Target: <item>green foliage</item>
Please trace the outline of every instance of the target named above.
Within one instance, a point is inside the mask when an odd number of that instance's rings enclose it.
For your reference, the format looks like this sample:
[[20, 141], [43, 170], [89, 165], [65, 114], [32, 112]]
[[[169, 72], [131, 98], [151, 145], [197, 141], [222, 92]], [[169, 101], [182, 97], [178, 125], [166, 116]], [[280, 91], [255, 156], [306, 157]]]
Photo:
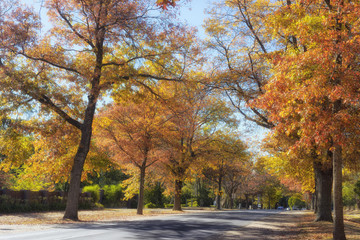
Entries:
[[94, 184], [98, 184], [100, 187], [104, 187], [106, 185], [115, 185], [129, 178], [129, 176], [125, 174], [122, 170], [118, 169], [113, 166], [109, 166], [107, 170], [105, 171], [92, 171], [94, 172], [88, 174], [88, 183], [91, 183], [86, 185]]
[[116, 207], [120, 206], [120, 203], [124, 196], [123, 189], [120, 183], [117, 185], [106, 185], [103, 187], [104, 193], [103, 204], [108, 207]]
[[146, 209], [147, 208], [157, 208], [157, 205], [153, 203], [149, 202], [151, 203], [148, 203], [144, 205]]
[[191, 199], [193, 196], [192, 192], [193, 192], [191, 188], [187, 185], [186, 185], [182, 188], [181, 203], [182, 203], [186, 205], [187, 201], [187, 199]]
[[343, 185], [342, 193], [343, 195], [343, 205], [346, 206], [354, 206], [356, 203], [356, 193], [355, 191], [357, 182], [355, 185], [350, 183], [351, 182], [344, 182]]
[[160, 208], [164, 207], [165, 200], [165, 196], [163, 195], [164, 189], [161, 185], [160, 181], [159, 183], [158, 181], [156, 184], [152, 186], [150, 184], [149, 188], [145, 189], [144, 199], [145, 205], [146, 205], [150, 203], [154, 204], [156, 208]]
[[198, 191], [198, 195], [199, 194], [196, 199], [197, 199], [197, 203], [198, 203], [200, 207], [210, 207], [211, 204], [213, 204], [213, 200], [210, 196], [210, 190], [209, 190], [204, 186], [202, 184]]
[[[54, 211], [65, 211], [66, 203], [62, 197], [57, 197], [49, 201], [45, 198], [39, 198], [35, 200], [26, 200], [14, 199], [9, 196], [5, 195], [0, 195], [0, 213], [18, 213], [31, 212]], [[92, 203], [92, 199], [87, 198], [83, 198], [79, 203], [79, 209], [94, 209], [95, 205]]]
[[187, 200], [187, 205], [190, 207], [198, 207], [199, 206], [197, 201], [196, 198], [192, 198]]
[[288, 204], [291, 209], [294, 209], [292, 208], [297, 207], [302, 208], [306, 206], [306, 204], [302, 199], [301, 195], [300, 194], [296, 194], [292, 196], [291, 196], [288, 201]]
[[99, 185], [93, 185], [91, 186], [85, 186], [82, 191], [84, 192], [88, 192], [91, 193], [91, 197], [94, 204], [95, 203], [99, 202], [100, 198], [100, 189]]
[[174, 206], [174, 204], [164, 204], [164, 207], [167, 208], [173, 208]]
[[355, 184], [354, 189], [354, 193], [358, 195], [359, 198], [360, 196], [360, 178]]

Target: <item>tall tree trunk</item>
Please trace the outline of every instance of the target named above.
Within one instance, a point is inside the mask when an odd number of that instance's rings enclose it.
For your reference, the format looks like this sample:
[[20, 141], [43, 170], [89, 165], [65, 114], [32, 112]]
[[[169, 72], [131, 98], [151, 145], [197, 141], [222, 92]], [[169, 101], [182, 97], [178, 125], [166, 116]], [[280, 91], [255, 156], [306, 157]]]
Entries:
[[139, 190], [138, 201], [137, 210], [137, 214], [139, 215], [143, 215], [144, 201], [144, 185], [145, 181], [146, 167], [142, 166], [141, 168], [140, 166], [140, 173]]
[[81, 177], [85, 160], [90, 148], [91, 132], [92, 131], [91, 126], [88, 129], [82, 130], [81, 139], [77, 152], [75, 156], [71, 172], [70, 179], [69, 189], [64, 217], [64, 219], [69, 219], [77, 221], [78, 219], [78, 207], [79, 203], [80, 189]]
[[218, 206], [216, 206], [219, 211], [221, 208], [221, 197], [222, 183], [222, 179], [220, 176], [218, 183], [218, 187], [217, 202], [216, 200], [217, 205]]
[[181, 204], [181, 200], [182, 188], [183, 182], [180, 180], [175, 180], [175, 192], [174, 205], [173, 210], [176, 211], [182, 211]]
[[333, 239], [336, 240], [344, 240], [346, 239], [345, 235], [344, 226], [343, 212], [342, 193], [342, 149], [340, 145], [335, 145], [334, 147], [333, 158], [333, 174], [334, 180], [333, 178], [334, 202], [334, 222]]
[[249, 209], [249, 195], [247, 194], [245, 194], [246, 204], [245, 208], [246, 206], [246, 209]]
[[[317, 214], [318, 210], [317, 205], [317, 193], [318, 195], [317, 190], [318, 192], [317, 187], [317, 180], [315, 175], [315, 189], [314, 193], [312, 197], [312, 208], [315, 214]], [[314, 171], [315, 173], [315, 168]]]
[[332, 167], [324, 165], [319, 162], [314, 162], [314, 166], [316, 186], [316, 217], [315, 221], [326, 221], [333, 222], [332, 214], [331, 203], [332, 198], [331, 194], [332, 186]]

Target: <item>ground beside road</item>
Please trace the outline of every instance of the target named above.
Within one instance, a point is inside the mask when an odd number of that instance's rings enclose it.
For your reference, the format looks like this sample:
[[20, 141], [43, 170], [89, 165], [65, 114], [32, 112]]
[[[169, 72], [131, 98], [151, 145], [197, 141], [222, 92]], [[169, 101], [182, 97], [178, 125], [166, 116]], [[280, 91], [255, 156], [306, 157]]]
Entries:
[[[302, 240], [325, 239], [332, 239], [332, 223], [322, 222], [314, 222], [314, 214], [309, 211], [283, 211], [279, 214], [271, 215], [244, 227], [226, 232], [220, 237], [214, 239], [223, 239], [227, 240], [240, 239], [279, 239], [285, 240], [298, 239]], [[50, 229], [55, 224], [70, 224], [75, 222], [62, 220], [63, 212], [51, 212], [49, 213], [36, 213], [16, 214], [0, 215], [0, 233], [13, 233], [42, 230]], [[80, 224], [85, 224], [98, 222], [123, 221], [132, 221], [136, 220], [164, 214], [185, 214], [205, 211], [203, 210], [186, 210], [183, 212], [174, 212], [170, 210], [162, 209], [146, 209], [143, 216], [136, 215], [136, 210], [132, 209], [108, 209], [96, 211], [80, 211], [79, 216], [81, 220]], [[345, 218], [348, 219], [345, 223], [346, 232], [348, 240], [355, 239], [360, 239], [360, 212], [356, 212], [352, 211], [345, 214]]]

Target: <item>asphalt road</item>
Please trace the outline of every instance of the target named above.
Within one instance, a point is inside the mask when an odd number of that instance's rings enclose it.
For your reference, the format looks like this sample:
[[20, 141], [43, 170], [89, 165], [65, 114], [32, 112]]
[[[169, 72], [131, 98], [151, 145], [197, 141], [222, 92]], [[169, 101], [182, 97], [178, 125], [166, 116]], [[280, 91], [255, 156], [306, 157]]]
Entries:
[[228, 211], [206, 212], [187, 214], [159, 216], [133, 221], [114, 222], [108, 223], [84, 224], [66, 224], [56, 225], [50, 229], [37, 231], [33, 231], [11, 234], [1, 234], [0, 239], [13, 240], [52, 240], [79, 239], [93, 240], [97, 239], [110, 240], [128, 239], [130, 240], [139, 239], [150, 240], [169, 239], [173, 240], [178, 239], [223, 239], [220, 237], [230, 231], [235, 231], [248, 225], [253, 224], [265, 217], [278, 212], [274, 211], [258, 210], [248, 211]]

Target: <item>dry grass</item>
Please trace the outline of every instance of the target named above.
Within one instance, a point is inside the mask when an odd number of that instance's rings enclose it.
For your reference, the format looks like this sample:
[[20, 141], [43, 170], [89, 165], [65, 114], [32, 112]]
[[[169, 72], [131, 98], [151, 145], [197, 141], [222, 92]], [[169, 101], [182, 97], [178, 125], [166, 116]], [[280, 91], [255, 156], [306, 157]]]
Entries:
[[[330, 239], [332, 239], [333, 224], [329, 222], [314, 222], [315, 216], [313, 213], [309, 212], [302, 216], [300, 222], [297, 226], [299, 233], [296, 239], [305, 240]], [[360, 239], [360, 223], [355, 222], [351, 221], [345, 220], [345, 229], [347, 240]], [[347, 214], [345, 214], [345, 219], [348, 219]]]
[[[86, 211], [79, 211], [79, 216], [80, 222], [86, 222], [84, 223], [93, 222], [116, 221], [128, 220], [132, 220], [154, 216], [164, 214], [178, 214], [183, 212], [173, 211], [169, 209], [144, 209], [144, 215], [136, 215], [136, 209], [104, 209], [106, 210]], [[12, 214], [0, 215], [0, 225], [28, 225], [51, 224], [55, 224], [74, 223], [74, 221], [66, 220], [62, 219], [64, 212], [41, 212], [39, 213], [28, 213]]]
[[346, 211], [344, 215], [345, 219], [353, 222], [360, 223], [360, 210], [348, 210], [350, 211]]

